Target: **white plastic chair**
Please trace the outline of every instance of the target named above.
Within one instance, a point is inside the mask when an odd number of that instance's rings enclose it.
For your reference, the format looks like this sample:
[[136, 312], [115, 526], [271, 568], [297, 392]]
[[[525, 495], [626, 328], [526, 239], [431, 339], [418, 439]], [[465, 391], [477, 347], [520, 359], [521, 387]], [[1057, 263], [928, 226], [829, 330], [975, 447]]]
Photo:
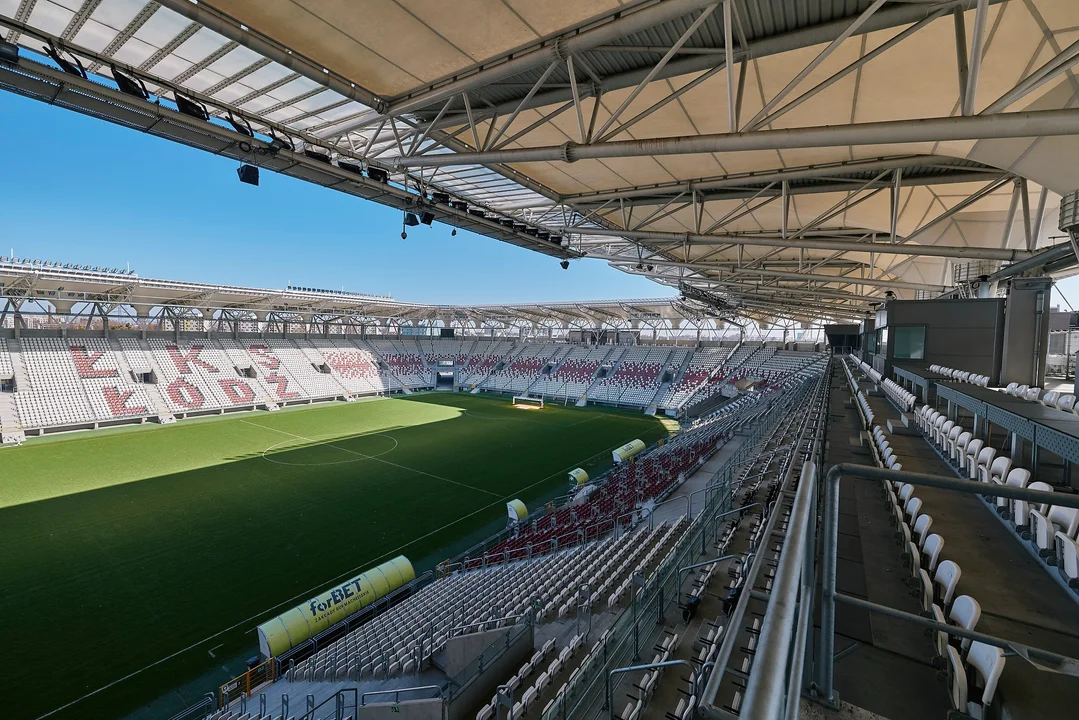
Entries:
[[1058, 568], [1062, 576], [1072, 590], [1079, 593], [1079, 542], [1058, 531], [1056, 535], [1057, 559]]
[[976, 469], [983, 453], [988, 449], [992, 453], [988, 457], [989, 463], [995, 454], [995, 450], [991, 448], [984, 448], [984, 440], [974, 438], [970, 441], [967, 447], [965, 454], [964, 464], [968, 472], [967, 473], [970, 480], [977, 480], [977, 473]]
[[924, 513], [919, 515], [916, 519], [913, 527], [913, 531], [917, 544], [920, 548], [924, 548], [927, 536], [927, 532], [932, 525], [934, 519], [929, 515]]
[[1076, 396], [1069, 394], [1062, 394], [1057, 400], [1056, 405], [1057, 409], [1067, 412], [1072, 412], [1075, 406], [1076, 400]]
[[967, 657], [967, 664], [977, 672], [982, 690], [981, 696], [977, 699], [968, 699], [967, 713], [973, 717], [980, 718], [985, 718], [988, 709], [992, 703], [999, 680], [1005, 665], [1004, 651], [1000, 648], [975, 641], [971, 645]]
[[1006, 477], [1011, 468], [1011, 459], [1005, 456], [1001, 456], [994, 459], [991, 465], [979, 465], [978, 476], [979, 481], [990, 484], [996, 479], [1001, 480]]
[[1048, 391], [1040, 398], [1040, 403], [1044, 406], [1056, 408], [1056, 404], [1062, 393], [1055, 391]]
[[[953, 624], [969, 631], [973, 631], [980, 619], [981, 611], [980, 605], [975, 599], [968, 595], [960, 595], [955, 600], [949, 614], [949, 618]], [[969, 649], [972, 641], [968, 638], [962, 638], [961, 647], [964, 653]]]
[[942, 602], [945, 608], [949, 608], [954, 597], [955, 590], [961, 577], [961, 568], [953, 561], [949, 560], [945, 560], [940, 562], [936, 569], [934, 576], [934, 584], [940, 586], [940, 593]]
[[952, 446], [950, 457], [953, 463], [958, 464], [961, 462], [965, 455], [967, 447], [972, 439], [972, 434], [968, 431], [961, 432]]
[[[999, 480], [994, 480], [994, 483], [1019, 488], [1025, 488], [1030, 481], [1031, 477], [1030, 471], [1024, 468], [1013, 468], [1008, 473], [1002, 484]], [[1011, 499], [998, 496], [996, 498], [996, 506], [998, 511], [1006, 516], [1011, 516]]]
[[[1030, 531], [1030, 509], [1035, 509], [1044, 516], [1048, 508], [1048, 503], [1036, 503], [1032, 505], [1029, 501], [1023, 500], [1014, 500], [1012, 510], [1012, 521], [1017, 531], [1022, 536]], [[1034, 482], [1029, 484], [1027, 489], [1032, 490], [1038, 490], [1048, 492], [1052, 492], [1053, 488], [1045, 482]]]
[[938, 565], [940, 554], [943, 548], [944, 540], [939, 534], [932, 534], [925, 539], [922, 551], [925, 556], [925, 566], [929, 572], [934, 572]]

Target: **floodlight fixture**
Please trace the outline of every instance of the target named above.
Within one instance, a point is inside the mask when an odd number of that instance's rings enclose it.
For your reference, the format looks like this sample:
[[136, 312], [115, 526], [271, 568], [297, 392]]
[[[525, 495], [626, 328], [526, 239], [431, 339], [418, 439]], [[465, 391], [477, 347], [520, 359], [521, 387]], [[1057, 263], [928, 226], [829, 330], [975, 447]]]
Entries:
[[330, 155], [312, 147], [306, 147], [304, 150], [304, 155], [313, 160], [327, 164], [331, 164], [331, 159]]
[[367, 174], [370, 179], [384, 184], [388, 183], [388, 174], [386, 171], [379, 168], [369, 166], [367, 170]]
[[419, 218], [414, 214], [410, 212], [406, 212], [404, 215], [403, 223], [405, 226], [412, 227], [418, 226], [420, 222]]
[[338, 159], [338, 167], [341, 169], [357, 175], [362, 175], [363, 170], [361, 165]]
[[562, 260], [560, 263], [561, 268], [564, 270], [568, 270], [570, 264], [568, 260]]
[[254, 133], [249, 123], [242, 116], [239, 118], [234, 117], [230, 110], [227, 114], [226, 118], [229, 123], [237, 133], [250, 137], [254, 137]]
[[113, 78], [117, 85], [119, 90], [125, 94], [138, 98], [145, 101], [149, 99], [149, 92], [140, 78], [133, 75], [128, 75], [122, 72], [113, 65], [110, 67]]
[[435, 218], [434, 212], [425, 211], [420, 214], [419, 218], [420, 222], [424, 225], [431, 226]]
[[174, 96], [178, 111], [182, 114], [198, 119], [205, 122], [209, 122], [209, 115], [204, 105], [194, 100], [185, 97], [178, 92], [174, 92]]

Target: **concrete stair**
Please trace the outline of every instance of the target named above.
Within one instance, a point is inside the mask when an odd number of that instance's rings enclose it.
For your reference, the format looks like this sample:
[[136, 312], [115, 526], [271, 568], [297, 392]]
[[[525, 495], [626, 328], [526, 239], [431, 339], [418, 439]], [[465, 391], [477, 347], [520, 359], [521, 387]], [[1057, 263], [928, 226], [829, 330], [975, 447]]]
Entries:
[[[157, 417], [157, 421], [161, 424], [168, 424], [175, 423], [176, 419], [172, 412], [165, 401], [157, 384], [148, 383], [142, 385], [146, 391], [154, 406]], [[158, 373], [155, 368], [155, 375]]]
[[25, 439], [25, 434], [19, 421], [13, 395], [12, 393], [0, 393], [0, 441], [4, 444], [21, 444]]

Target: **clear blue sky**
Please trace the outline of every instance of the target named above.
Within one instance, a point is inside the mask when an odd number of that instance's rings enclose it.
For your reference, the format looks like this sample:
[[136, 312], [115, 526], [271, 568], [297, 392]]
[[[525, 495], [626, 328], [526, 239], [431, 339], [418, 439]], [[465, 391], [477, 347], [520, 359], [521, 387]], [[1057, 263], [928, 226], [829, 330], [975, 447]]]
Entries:
[[131, 268], [144, 277], [279, 288], [287, 284], [385, 294], [407, 301], [457, 304], [657, 297], [674, 295], [675, 290], [620, 272], [597, 260], [576, 261], [564, 272], [555, 259], [461, 230], [453, 238], [447, 225], [410, 228], [408, 240], [400, 240], [401, 212], [263, 170], [258, 188], [238, 182], [233, 161], [5, 92], [0, 92], [0, 134], [5, 140], [5, 160], [0, 189], [1, 254], [74, 263]]

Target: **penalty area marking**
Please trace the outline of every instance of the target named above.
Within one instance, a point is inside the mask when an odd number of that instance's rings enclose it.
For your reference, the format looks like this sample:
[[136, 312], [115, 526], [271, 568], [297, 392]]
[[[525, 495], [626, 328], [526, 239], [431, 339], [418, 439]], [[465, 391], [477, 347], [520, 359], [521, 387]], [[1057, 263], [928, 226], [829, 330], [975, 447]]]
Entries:
[[[393, 446], [386, 450], [372, 455], [353, 454], [358, 456], [353, 459], [336, 461], [308, 462], [303, 463], [289, 462], [275, 459], [267, 455], [273, 453], [277, 448], [288, 445], [292, 442], [287, 440], [270, 446], [261, 452], [262, 458], [267, 461], [276, 464], [290, 466], [327, 466], [360, 462], [366, 459], [375, 459], [394, 451], [400, 443], [393, 436], [383, 433], [373, 433], [361, 437], [382, 437], [387, 438], [393, 442]], [[328, 446], [340, 450], [344, 449], [332, 445]], [[303, 449], [304, 445], [296, 449]], [[312, 442], [319, 442], [317, 439]]]
[[[298, 594], [263, 611], [242, 620], [222, 630], [149, 664], [39, 716], [34, 720], [43, 720], [146, 671], [257, 619], [319, 591], [341, 579], [353, 575], [359, 570], [396, 555], [412, 545], [492, 508], [517, 494], [549, 480], [574, 466], [570, 466], [520, 489], [510, 495], [506, 495], [468, 514], [451, 521], [440, 527], [341, 574], [302, 593]], [[593, 458], [620, 445], [613, 445], [610, 449], [596, 453]], [[253, 423], [248, 423], [269, 430], [275, 429]], [[227, 675], [230, 671], [223, 667]]]
[[214, 651], [215, 650], [219, 648], [224, 646], [224, 643], [221, 643], [208, 650], [208, 653], [211, 658], [216, 658]]

